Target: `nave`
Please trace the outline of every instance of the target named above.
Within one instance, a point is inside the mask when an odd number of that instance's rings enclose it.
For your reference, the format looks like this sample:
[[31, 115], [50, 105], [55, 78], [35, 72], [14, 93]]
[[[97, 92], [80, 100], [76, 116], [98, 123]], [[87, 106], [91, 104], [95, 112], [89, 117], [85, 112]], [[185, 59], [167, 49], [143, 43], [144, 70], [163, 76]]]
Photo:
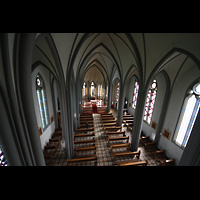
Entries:
[[[115, 161], [119, 162], [123, 162], [125, 161], [132, 160], [134, 156], [127, 155], [129, 156], [120, 156], [118, 157], [114, 160], [110, 145], [109, 146], [107, 135], [105, 131], [102, 123], [101, 116], [100, 114], [91, 114], [93, 115], [94, 123], [94, 136], [84, 137], [85, 140], [90, 140], [94, 138], [96, 142], [88, 144], [76, 144], [74, 148], [78, 148], [91, 147], [93, 144], [96, 148], [91, 151], [82, 151], [75, 156], [75, 158], [88, 157], [95, 155], [96, 155], [97, 159], [96, 160], [84, 161], [76, 162], [68, 164], [64, 154], [64, 149], [60, 145], [57, 150], [57, 151], [53, 157], [52, 162], [48, 159], [49, 158], [45, 159], [47, 167], [48, 166], [117, 166]], [[146, 150], [144, 143], [140, 143], [139, 148], [138, 146], [138, 151], [140, 151], [140, 160], [148, 161], [147, 162], [147, 166], [159, 166], [162, 164], [157, 160], [155, 159], [151, 151]], [[121, 132], [125, 131], [125, 137], [129, 137], [128, 140], [123, 143], [127, 144], [125, 142], [130, 143], [131, 139], [131, 132], [123, 122]], [[127, 148], [119, 148], [113, 149], [113, 153], [122, 152], [126, 152]], [[115, 109], [111, 109], [111, 112], [114, 118], [117, 116], [117, 112]], [[79, 139], [75, 139], [75, 141], [80, 141], [83, 139], [81, 138], [77, 138]], [[91, 132], [88, 132], [88, 134], [92, 134], [92, 130]], [[121, 144], [123, 141], [121, 139]]]
[[[175, 162], [175, 166], [200, 166], [200, 112], [200, 44], [200, 33], [194, 33], [1, 33], [0, 38], [0, 124], [1, 129], [0, 138], [0, 165], [7, 166], [86, 165], [85, 160], [91, 160], [88, 165], [116, 165], [120, 162], [125, 162], [129, 155], [132, 160], [138, 157], [149, 166], [159, 164], [163, 165]], [[104, 130], [105, 126], [123, 126], [113, 133], [109, 130]], [[114, 118], [102, 120], [102, 114], [112, 113]], [[86, 126], [87, 119], [83, 120], [84, 111], [90, 121]], [[123, 109], [127, 109], [128, 116], [124, 116]], [[91, 158], [84, 158], [87, 154], [91, 154]], [[159, 163], [153, 163], [154, 156]], [[113, 144], [117, 142], [124, 142], [118, 145]]]

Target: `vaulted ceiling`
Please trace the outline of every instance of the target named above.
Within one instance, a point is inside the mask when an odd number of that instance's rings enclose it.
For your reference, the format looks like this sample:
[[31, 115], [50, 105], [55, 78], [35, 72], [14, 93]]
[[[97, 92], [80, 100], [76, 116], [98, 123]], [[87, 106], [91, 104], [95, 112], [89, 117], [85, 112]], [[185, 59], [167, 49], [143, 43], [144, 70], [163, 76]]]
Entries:
[[[51, 33], [50, 35], [52, 39], [60, 60], [65, 80], [74, 73], [75, 79], [79, 78], [84, 79], [84, 75], [87, 80], [92, 79], [99, 79], [94, 77], [98, 74], [100, 79], [109, 80], [113, 78], [116, 72], [123, 83], [124, 82], [133, 75], [134, 75], [146, 82], [153, 72], [157, 73], [163, 68], [171, 77], [172, 81], [177, 77], [176, 73], [180, 71], [180, 66], [182, 71], [185, 67], [181, 66], [186, 64], [187, 69], [194, 66], [194, 62], [183, 62], [189, 54], [199, 62], [200, 58], [200, 34], [196, 33]], [[43, 34], [37, 34], [36, 48], [33, 59], [35, 60], [43, 54], [45, 61], [50, 63], [56, 72], [54, 57], [51, 51], [48, 43], [42, 35]], [[199, 65], [196, 62], [195, 65]]]

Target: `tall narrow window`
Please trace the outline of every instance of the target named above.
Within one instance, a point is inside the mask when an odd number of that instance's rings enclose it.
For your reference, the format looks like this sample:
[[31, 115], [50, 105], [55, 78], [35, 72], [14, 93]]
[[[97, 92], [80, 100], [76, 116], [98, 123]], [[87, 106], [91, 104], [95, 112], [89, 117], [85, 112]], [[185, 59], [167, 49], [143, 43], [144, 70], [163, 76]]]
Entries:
[[157, 91], [157, 81], [154, 79], [152, 84], [151, 85], [150, 89], [147, 95], [145, 110], [144, 116], [144, 120], [149, 124], [150, 124], [152, 116], [155, 103]]
[[0, 144], [0, 166], [8, 166], [7, 160], [6, 159], [2, 148]]
[[108, 86], [107, 84], [106, 91], [106, 99], [108, 96]]
[[179, 119], [176, 129], [173, 139], [175, 143], [179, 146], [183, 148], [185, 148], [187, 144], [189, 138], [199, 110], [200, 104], [200, 83], [198, 83], [194, 85], [193, 90], [192, 90], [190, 95], [186, 97], [183, 106]]
[[116, 90], [116, 101], [117, 103], [119, 99], [119, 95], [120, 83], [118, 82]]
[[38, 102], [39, 106], [40, 114], [42, 125], [43, 130], [46, 129], [49, 124], [48, 108], [47, 103], [45, 88], [44, 83], [42, 77], [38, 74], [36, 78], [36, 89]]
[[138, 97], [139, 85], [138, 81], [136, 79], [135, 83], [133, 96], [133, 100], [132, 104], [133, 102], [132, 107], [134, 109], [136, 109], [137, 99]]
[[102, 95], [102, 84], [98, 84], [98, 97], [99, 99]]
[[83, 86], [83, 97], [87, 96], [86, 95], [86, 83], [84, 81]]
[[94, 82], [92, 82], [91, 85], [91, 96], [94, 96], [95, 94], [95, 89]]

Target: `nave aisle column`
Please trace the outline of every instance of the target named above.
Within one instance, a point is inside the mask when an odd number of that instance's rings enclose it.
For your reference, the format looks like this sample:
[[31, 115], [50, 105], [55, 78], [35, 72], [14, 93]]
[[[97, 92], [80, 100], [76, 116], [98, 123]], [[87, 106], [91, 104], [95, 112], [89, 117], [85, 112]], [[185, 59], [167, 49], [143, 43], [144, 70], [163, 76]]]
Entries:
[[143, 122], [144, 111], [145, 109], [146, 95], [147, 91], [143, 89], [142, 85], [140, 85], [140, 88], [138, 93], [138, 97], [136, 110], [134, 118], [134, 123], [132, 135], [131, 146], [131, 151], [136, 151], [138, 150], [139, 142], [141, 131], [142, 126]]

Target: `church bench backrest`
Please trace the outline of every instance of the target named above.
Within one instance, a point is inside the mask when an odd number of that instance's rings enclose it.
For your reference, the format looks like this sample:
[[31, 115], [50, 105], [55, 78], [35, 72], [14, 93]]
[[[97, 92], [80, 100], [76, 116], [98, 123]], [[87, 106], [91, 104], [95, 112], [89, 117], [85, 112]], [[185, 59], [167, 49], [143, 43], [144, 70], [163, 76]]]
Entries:
[[147, 160], [142, 160], [138, 159], [140, 160], [125, 161], [121, 162], [114, 162], [119, 166], [147, 166], [148, 163]]
[[130, 151], [128, 152], [120, 152], [112, 153], [113, 155], [114, 160], [115, 160], [117, 156], [136, 156], [137, 159], [139, 159], [140, 155], [141, 152], [139, 151], [132, 152]]
[[89, 161], [93, 160], [97, 160], [97, 156], [95, 155], [93, 156], [82, 158], [68, 159], [67, 160], [67, 166], [71, 163], [76, 162]]

